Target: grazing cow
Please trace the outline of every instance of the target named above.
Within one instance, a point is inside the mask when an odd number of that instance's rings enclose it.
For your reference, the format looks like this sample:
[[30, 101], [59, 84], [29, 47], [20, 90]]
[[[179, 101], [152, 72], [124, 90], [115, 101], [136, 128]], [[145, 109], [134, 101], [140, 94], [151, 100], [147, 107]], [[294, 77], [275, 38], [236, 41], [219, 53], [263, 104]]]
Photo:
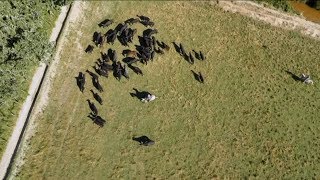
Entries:
[[139, 21], [139, 19], [137, 18], [132, 18], [128, 19], [124, 22], [131, 25], [135, 23], [138, 23]]
[[138, 61], [139, 60], [133, 57], [127, 57], [122, 60], [122, 61], [128, 64], [130, 64], [134, 63]]
[[142, 16], [137, 15], [137, 17], [138, 17], [143, 21], [150, 21], [150, 18], [146, 16], [140, 15]]
[[157, 45], [163, 49], [164, 49], [164, 47], [162, 43], [160, 41], [156, 40]]
[[101, 97], [100, 97], [98, 93], [95, 93], [91, 88], [90, 92], [91, 91], [95, 100], [97, 100], [97, 103], [98, 101], [100, 105], [103, 105], [103, 101]]
[[113, 20], [107, 19], [104, 20], [97, 25], [100, 27], [105, 27], [103, 28], [107, 27], [113, 23]]
[[98, 111], [96, 107], [92, 101], [91, 103], [89, 99], [87, 99], [89, 106], [89, 107], [94, 115], [98, 115]]
[[150, 26], [151, 27], [155, 26], [154, 25], [154, 22], [150, 21], [140, 21], [140, 23], [144, 25], [146, 27]]
[[156, 45], [156, 39], [153, 35], [152, 38], [152, 43], [154, 49]]
[[149, 146], [153, 145], [156, 143], [148, 137], [146, 136], [141, 136], [136, 138], [134, 137], [131, 139], [140, 143], [140, 145]]
[[159, 54], [164, 54], [164, 50], [163, 52], [160, 48], [156, 49], [154, 51]]
[[119, 61], [113, 64], [114, 66], [114, 73], [113, 73], [115, 78], [119, 81], [121, 80], [122, 73], [122, 69], [123, 69], [121, 64]]
[[198, 53], [194, 50], [193, 51], [195, 55], [196, 59], [201, 60], [200, 54]]
[[152, 51], [151, 56], [151, 60], [153, 60], [155, 55], [155, 51]]
[[137, 51], [132, 51], [129, 49], [125, 49], [127, 50], [123, 50], [122, 55], [126, 57], [137, 57]]
[[172, 42], [174, 46], [177, 53], [181, 54], [180, 47], [174, 42]]
[[200, 52], [200, 56], [201, 60], [205, 60], [205, 57], [201, 51]]
[[194, 64], [194, 58], [191, 53], [190, 51], [189, 54], [190, 64]]
[[149, 29], [151, 28], [144, 30], [143, 32], [143, 36], [149, 37], [150, 39], [151, 35], [159, 33], [158, 32], [158, 30], [156, 29]]
[[180, 48], [181, 56], [184, 56], [186, 54], [185, 51], [185, 50], [182, 44], [180, 42]]
[[96, 46], [101, 47], [103, 44], [104, 39], [100, 31], [98, 34], [98, 32], [94, 32], [93, 39]]
[[102, 60], [105, 62], [108, 62], [110, 59], [107, 53], [100, 52]]
[[204, 79], [200, 71], [199, 74], [199, 78], [201, 83], [204, 83]]
[[89, 74], [92, 78], [94, 80], [98, 80], [98, 75], [97, 75], [94, 73], [88, 70], [86, 70], [87, 74], [88, 72]]
[[136, 74], [144, 76], [143, 75], [143, 73], [141, 69], [137, 67], [130, 64], [129, 63], [128, 67], [133, 70]]
[[122, 71], [122, 75], [126, 78], [129, 79], [128, 70], [126, 65], [125, 64]]
[[118, 32], [118, 33], [120, 36], [123, 32], [125, 30], [129, 27], [127, 26], [129, 25], [126, 24], [122, 25], [122, 26]]
[[80, 71], [78, 77], [76, 77], [77, 81], [77, 84], [81, 92], [83, 92], [85, 87], [84, 88], [85, 82], [85, 74], [84, 74], [81, 72]]
[[100, 65], [100, 68], [96, 68], [96, 66], [93, 66], [94, 69], [96, 73], [97, 73], [101, 76], [103, 76], [107, 78], [108, 78], [108, 73], [107, 69], [102, 69]]
[[106, 120], [105, 120], [101, 117], [97, 115], [90, 113], [88, 116], [92, 121], [100, 127], [103, 127], [106, 122]]
[[157, 97], [155, 95], [149, 94], [148, 95], [140, 100], [145, 103], [147, 102], [150, 102], [156, 99]]
[[162, 46], [164, 50], [169, 51], [170, 49], [170, 48], [166, 43], [162, 42]]
[[86, 53], [92, 53], [94, 48], [94, 46], [90, 45], [88, 45], [88, 46], [85, 50]]
[[187, 54], [184, 54], [183, 57], [187, 62], [191, 64], [189, 57]]
[[204, 83], [204, 79], [201, 73], [199, 71], [199, 74], [195, 72], [192, 70], [190, 71], [193, 73], [194, 77], [198, 82], [203, 83]]
[[96, 88], [100, 93], [103, 92], [103, 88], [102, 88], [101, 84], [100, 84], [98, 79], [92, 79], [93, 81], [94, 88], [95, 86]]

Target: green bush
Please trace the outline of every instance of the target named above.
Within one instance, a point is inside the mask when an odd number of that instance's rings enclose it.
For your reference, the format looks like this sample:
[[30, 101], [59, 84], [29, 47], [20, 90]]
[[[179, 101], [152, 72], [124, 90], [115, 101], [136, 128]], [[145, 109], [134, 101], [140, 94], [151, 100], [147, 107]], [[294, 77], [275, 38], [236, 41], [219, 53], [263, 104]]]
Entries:
[[0, 56], [0, 154], [2, 154], [8, 138], [10, 135], [21, 105], [27, 94], [29, 84], [33, 73], [39, 62], [50, 57], [53, 47], [48, 41], [50, 33], [58, 14], [59, 8], [53, 1], [49, 2], [37, 0], [33, 1], [23, 1], [9, 0], [7, 1], [0, 1]]

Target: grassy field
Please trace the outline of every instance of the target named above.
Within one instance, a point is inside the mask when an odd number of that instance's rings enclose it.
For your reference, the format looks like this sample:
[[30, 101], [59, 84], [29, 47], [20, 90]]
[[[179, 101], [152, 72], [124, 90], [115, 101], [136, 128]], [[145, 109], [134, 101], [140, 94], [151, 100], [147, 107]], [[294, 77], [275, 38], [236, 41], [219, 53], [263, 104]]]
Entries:
[[[80, 22], [73, 25], [74, 27], [67, 36], [68, 40], [61, 55], [60, 64], [54, 82], [49, 103], [43, 115], [37, 119], [38, 125], [36, 134], [31, 140], [26, 162], [18, 176], [19, 179], [169, 179], [253, 178], [320, 178], [320, 142], [319, 101], [320, 95], [318, 81], [320, 43], [294, 32], [286, 31], [238, 15], [225, 12], [205, 2], [133, 2], [99, 1], [87, 3], [88, 8]], [[192, 49], [201, 50], [206, 54], [208, 60], [190, 65], [175, 52], [172, 43], [170, 52], [156, 57], [155, 61], [147, 65], [139, 65], [145, 74], [143, 78], [132, 73], [129, 81], [124, 79], [119, 82], [113, 78], [101, 78], [104, 89], [103, 93], [104, 105], [98, 107], [101, 116], [106, 118], [108, 122], [104, 128], [98, 128], [88, 117], [89, 109], [86, 99], [94, 100], [89, 89], [93, 89], [88, 74], [86, 88], [83, 94], [77, 88], [74, 77], [92, 66], [99, 57], [99, 50], [95, 49], [94, 54], [85, 54], [83, 50], [90, 42], [94, 31], [108, 31], [98, 27], [97, 23], [106, 18], [112, 18], [118, 23], [139, 14], [151, 17], [159, 31], [156, 37], [168, 43], [174, 41], [183, 43], [188, 51]], [[149, 91], [160, 97], [153, 102], [145, 104], [130, 96], [133, 88]], [[288, 69], [296, 73], [309, 73], [316, 82], [313, 86], [296, 82], [283, 71]], [[150, 147], [143, 147], [131, 140], [132, 136], [147, 135], [157, 143]], [[205, 84], [201, 84], [194, 80], [190, 70], [201, 71], [205, 78]], [[119, 51], [124, 49], [118, 41], [114, 46], [104, 45], [104, 51], [111, 47]], [[139, 36], [144, 28], [141, 24], [136, 24]]]

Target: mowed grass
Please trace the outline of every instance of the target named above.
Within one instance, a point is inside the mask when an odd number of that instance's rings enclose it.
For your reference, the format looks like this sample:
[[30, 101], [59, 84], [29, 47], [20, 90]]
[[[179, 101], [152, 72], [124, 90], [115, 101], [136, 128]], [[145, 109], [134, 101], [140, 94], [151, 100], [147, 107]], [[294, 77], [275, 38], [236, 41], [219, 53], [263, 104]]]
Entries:
[[[207, 2], [113, 2], [86, 2], [88, 8], [80, 22], [74, 24], [68, 35], [51, 92], [49, 103], [42, 116], [37, 119], [38, 125], [36, 134], [31, 140], [25, 163], [17, 177], [21, 179], [190, 179], [233, 178], [320, 178], [320, 143], [319, 100], [320, 96], [318, 79], [320, 43], [294, 32], [282, 30], [242, 16], [225, 12]], [[161, 56], [156, 56], [155, 60], [147, 65], [139, 65], [144, 73], [143, 77], [136, 75], [130, 70], [130, 80], [123, 79], [119, 82], [110, 74], [109, 79], [100, 78], [104, 89], [103, 96], [104, 106], [97, 105], [100, 115], [108, 120], [105, 128], [99, 128], [87, 116], [90, 111], [86, 99], [94, 100], [90, 91], [93, 87], [88, 74], [85, 92], [81, 93], [74, 82], [78, 72], [88, 70], [100, 56], [99, 49], [95, 49], [93, 54], [84, 54], [84, 48], [91, 42], [93, 31], [107, 32], [96, 24], [106, 18], [112, 18], [118, 23], [138, 14], [149, 16], [156, 24], [158, 31], [157, 38], [170, 44], [172, 50]], [[187, 50], [195, 49], [204, 51], [208, 60], [190, 65], [175, 52], [171, 41], [182, 42]], [[144, 104], [129, 95], [133, 88], [150, 91], [159, 97], [154, 102]], [[310, 73], [315, 82], [313, 86], [296, 82], [283, 71], [288, 69], [296, 73]], [[147, 135], [156, 142], [154, 146], [144, 147], [131, 140], [132, 136]], [[191, 70], [201, 71], [205, 78], [205, 83], [201, 84], [194, 80]], [[124, 49], [117, 40], [114, 46], [105, 45], [103, 49], [115, 48], [120, 59], [120, 52]], [[138, 29], [139, 36], [144, 28], [141, 24], [132, 26]]]

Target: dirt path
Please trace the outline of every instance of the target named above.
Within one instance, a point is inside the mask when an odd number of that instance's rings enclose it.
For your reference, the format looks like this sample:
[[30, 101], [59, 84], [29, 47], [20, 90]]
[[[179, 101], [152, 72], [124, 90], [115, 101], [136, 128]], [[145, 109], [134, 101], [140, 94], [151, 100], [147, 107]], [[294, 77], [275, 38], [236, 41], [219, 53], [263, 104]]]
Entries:
[[218, 5], [223, 9], [228, 12], [239, 13], [245, 16], [248, 16], [253, 18], [259, 20], [266, 22], [274, 26], [283, 27], [281, 28], [292, 30], [297, 30], [303, 34], [310, 36], [316, 39], [320, 40], [320, 24], [318, 24], [308, 21], [297, 15], [291, 15], [268, 8], [267, 8], [262, 5], [249, 1], [244, 1], [218, 1]]

